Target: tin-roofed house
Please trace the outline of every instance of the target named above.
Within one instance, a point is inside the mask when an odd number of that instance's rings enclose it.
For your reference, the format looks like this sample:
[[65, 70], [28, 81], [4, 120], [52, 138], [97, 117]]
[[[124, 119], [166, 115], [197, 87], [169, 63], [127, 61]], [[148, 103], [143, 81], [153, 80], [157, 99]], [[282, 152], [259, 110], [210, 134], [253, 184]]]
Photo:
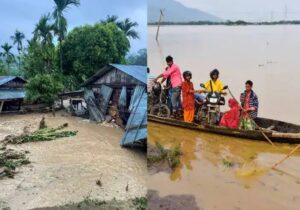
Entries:
[[89, 113], [91, 119], [101, 122], [111, 117], [116, 120], [116, 123], [125, 127], [125, 133], [121, 141], [121, 145], [125, 146], [142, 144], [146, 144], [147, 132], [147, 95], [146, 91], [147, 83], [147, 71], [145, 66], [110, 64], [102, 68], [82, 85], [85, 89], [84, 97], [86, 102]]
[[0, 76], [0, 113], [5, 112], [10, 112], [19, 111], [21, 107], [23, 100], [25, 97], [25, 93], [24, 86], [26, 83], [26, 81], [20, 77], [14, 76]]

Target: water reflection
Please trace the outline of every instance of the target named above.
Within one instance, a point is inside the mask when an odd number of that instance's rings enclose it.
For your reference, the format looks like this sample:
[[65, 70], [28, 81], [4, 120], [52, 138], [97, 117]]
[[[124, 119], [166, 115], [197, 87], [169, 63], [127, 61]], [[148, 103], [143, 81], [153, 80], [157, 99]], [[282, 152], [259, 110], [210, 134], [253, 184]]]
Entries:
[[[262, 175], [267, 171], [266, 169], [289, 152], [294, 146], [286, 144], [278, 144], [274, 147], [265, 142], [254, 141], [206, 133], [189, 130], [150, 122], [148, 126], [149, 132], [148, 142], [154, 146], [156, 141], [168, 148], [176, 145], [180, 145], [182, 153], [180, 165], [174, 169], [170, 176], [170, 180], [175, 181], [182, 179], [182, 173], [188, 173], [193, 170], [194, 167], [199, 167], [194, 161], [198, 159], [203, 159], [215, 167], [226, 171], [226, 166], [224, 166], [224, 161], [226, 161], [233, 164], [233, 168], [239, 177], [254, 177], [257, 175]], [[294, 155], [300, 156], [300, 152], [298, 152]]]

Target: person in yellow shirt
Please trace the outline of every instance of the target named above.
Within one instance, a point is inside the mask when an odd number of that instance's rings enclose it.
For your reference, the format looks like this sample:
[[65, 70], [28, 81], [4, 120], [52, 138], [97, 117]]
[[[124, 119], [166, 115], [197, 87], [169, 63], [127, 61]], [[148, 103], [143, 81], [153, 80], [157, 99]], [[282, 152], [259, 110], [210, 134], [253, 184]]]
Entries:
[[221, 93], [226, 94], [226, 93], [223, 89], [223, 84], [221, 80], [219, 78], [219, 71], [216, 69], [215, 69], [210, 72], [210, 77], [211, 79], [205, 83], [204, 88], [202, 91], [202, 93], [195, 93], [195, 98], [197, 102], [204, 102], [206, 98], [207, 94], [207, 93], [212, 91]]
[[225, 91], [223, 89], [223, 84], [221, 80], [219, 78], [219, 71], [216, 69], [215, 69], [210, 72], [210, 77], [211, 79], [205, 83], [205, 90], [208, 92], [215, 91], [213, 92], [225, 93]]

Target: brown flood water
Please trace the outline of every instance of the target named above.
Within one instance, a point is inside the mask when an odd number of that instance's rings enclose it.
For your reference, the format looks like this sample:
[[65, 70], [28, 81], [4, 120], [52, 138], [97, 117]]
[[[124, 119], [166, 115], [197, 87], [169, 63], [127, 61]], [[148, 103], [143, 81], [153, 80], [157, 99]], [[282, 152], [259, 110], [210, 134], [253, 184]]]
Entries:
[[[279, 166], [277, 171], [269, 169], [270, 166], [285, 156], [294, 146], [286, 144], [281, 144], [276, 147], [272, 147], [268, 143], [246, 140], [193, 131], [149, 122], [148, 127], [149, 136], [148, 141], [153, 146], [156, 140], [167, 147], [179, 144], [183, 153], [181, 159], [181, 163], [172, 173], [160, 172], [149, 176], [147, 184], [150, 191], [158, 191], [160, 197], [164, 197], [172, 195], [187, 195], [193, 198], [196, 202], [199, 208], [205, 210], [220, 209], [229, 210], [233, 209], [250, 210], [256, 209], [269, 210], [280, 210], [284, 209], [295, 210], [299, 209], [300, 203], [300, 169], [299, 165], [300, 161], [300, 151]], [[224, 160], [234, 163], [233, 167], [225, 167]], [[189, 203], [186, 204], [188, 210]], [[192, 207], [190, 209], [197, 209]]]
[[[146, 195], [146, 183], [147, 171], [145, 154], [142, 152], [121, 148], [119, 142], [123, 134], [123, 130], [117, 128], [105, 127], [83, 119], [70, 116], [63, 112], [58, 112], [54, 118], [51, 114], [40, 114], [12, 115], [0, 116], [0, 139], [9, 134], [20, 134], [25, 126], [29, 126], [30, 130], [36, 130], [41, 117], [45, 115], [47, 125], [51, 126], [58, 126], [67, 122], [69, 125], [66, 130], [78, 130], [78, 134], [74, 137], [64, 138], [46, 142], [42, 142], [28, 143], [10, 147], [19, 150], [29, 150], [28, 156], [31, 164], [21, 167], [18, 173], [13, 180], [7, 178], [0, 180], [0, 205], [9, 206], [12, 210], [17, 209], [28, 209], [64, 205], [68, 203], [81, 202], [84, 198], [88, 197], [99, 200], [126, 200]], [[98, 179], [101, 179], [102, 188], [95, 184]], [[128, 183], [128, 191], [125, 190]]]
[[[280, 143], [276, 148], [271, 146], [267, 143], [233, 138], [192, 131], [153, 123], [149, 123], [148, 128], [149, 137], [148, 142], [153, 145], [157, 141], [168, 147], [175, 144], [180, 144], [183, 154], [180, 165], [171, 174], [164, 172], [149, 175], [148, 182], [148, 189], [155, 192], [165, 202], [172, 200], [180, 200], [180, 195], [189, 197], [189, 201], [185, 202], [186, 207], [192, 209], [198, 209], [189, 204], [195, 201], [200, 209], [209, 210], [215, 209], [230, 210], [251, 210], [255, 209], [264, 210], [280, 210], [284, 209], [295, 210], [300, 208], [300, 151], [279, 166], [279, 170], [271, 170], [267, 168], [285, 156], [294, 146]], [[182, 71], [189, 70], [194, 74], [192, 80], [196, 89], [200, 88], [199, 83], [207, 81], [211, 70], [215, 68], [220, 69], [222, 82], [229, 86], [237, 98], [243, 90], [245, 81], [250, 78], [254, 83], [254, 89], [260, 100], [259, 116], [271, 118], [300, 124], [299, 96], [300, 88], [298, 84], [300, 60], [298, 55], [300, 50], [300, 26], [294, 26], [164, 26], [160, 28], [159, 43], [155, 42], [156, 27], [150, 26], [148, 30], [148, 65], [151, 70], [151, 74], [156, 75], [164, 71], [165, 63], [164, 59], [168, 54], [172, 55]], [[224, 160], [233, 162], [234, 166], [229, 168], [224, 165]], [[227, 109], [227, 104], [223, 109]]]
[[234, 95], [238, 98], [240, 93], [244, 90], [244, 84], [246, 80], [251, 79], [254, 83], [254, 89], [259, 98], [260, 105], [259, 112], [259, 116], [261, 116], [300, 124], [300, 112], [299, 108], [300, 100], [299, 94], [300, 90], [298, 83], [300, 76], [300, 61], [299, 57], [300, 49], [300, 27], [297, 25], [285, 25], [281, 26], [172, 26], [167, 26], [161, 27], [159, 37], [159, 46], [155, 39], [156, 31], [156, 27], [148, 27], [148, 65], [153, 75], [157, 75], [164, 70], [165, 63], [164, 58], [169, 54], [173, 56], [176, 64], [178, 64], [182, 71], [189, 70], [194, 74], [192, 80], [196, 89], [200, 89], [199, 84], [208, 80], [210, 71], [216, 67], [220, 70], [223, 83], [229, 86]]

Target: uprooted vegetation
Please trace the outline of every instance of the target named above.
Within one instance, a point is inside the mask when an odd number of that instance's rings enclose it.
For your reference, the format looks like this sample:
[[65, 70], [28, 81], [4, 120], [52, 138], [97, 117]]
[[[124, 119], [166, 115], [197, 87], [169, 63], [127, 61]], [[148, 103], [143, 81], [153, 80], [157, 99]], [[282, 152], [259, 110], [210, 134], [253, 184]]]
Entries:
[[0, 178], [6, 176], [10, 178], [13, 178], [16, 173], [16, 168], [30, 163], [30, 162], [26, 156], [27, 155], [25, 154], [29, 152], [23, 152], [16, 151], [12, 149], [6, 149], [4, 146], [0, 152]]
[[147, 159], [149, 164], [151, 165], [152, 164], [160, 162], [167, 161], [170, 168], [175, 169], [180, 163], [180, 157], [182, 154], [180, 147], [180, 145], [178, 145], [174, 146], [169, 149], [165, 149], [160, 143], [156, 142], [156, 146], [155, 150], [157, 150], [156, 154], [152, 155], [148, 155]]
[[[15, 135], [7, 135], [3, 141], [4, 144], [18, 144], [30, 142], [45, 141], [49, 141], [54, 140], [58, 138], [69, 137], [74, 136], [76, 135], [78, 131], [60, 131], [63, 129], [69, 126], [68, 125], [67, 123], [66, 123], [55, 128], [48, 128], [45, 124], [45, 122], [44, 117], [41, 121], [39, 128], [40, 127], [41, 128], [31, 133], [25, 132], [22, 134], [17, 136]], [[41, 125], [42, 123], [43, 125], [42, 127]]]
[[74, 136], [77, 134], [77, 131], [60, 131], [65, 128], [69, 125], [66, 123], [55, 128], [47, 128], [44, 117], [40, 123], [39, 129], [33, 132], [28, 132], [25, 126], [23, 134], [17, 135], [9, 135], [4, 138], [0, 145], [0, 177], [8, 177], [13, 178], [16, 173], [16, 169], [19, 167], [30, 163], [29, 159], [25, 155], [30, 152], [27, 151], [18, 151], [11, 148], [9, 149], [7, 148], [7, 144], [20, 144], [29, 142], [46, 141], [50, 141], [59, 138]]

